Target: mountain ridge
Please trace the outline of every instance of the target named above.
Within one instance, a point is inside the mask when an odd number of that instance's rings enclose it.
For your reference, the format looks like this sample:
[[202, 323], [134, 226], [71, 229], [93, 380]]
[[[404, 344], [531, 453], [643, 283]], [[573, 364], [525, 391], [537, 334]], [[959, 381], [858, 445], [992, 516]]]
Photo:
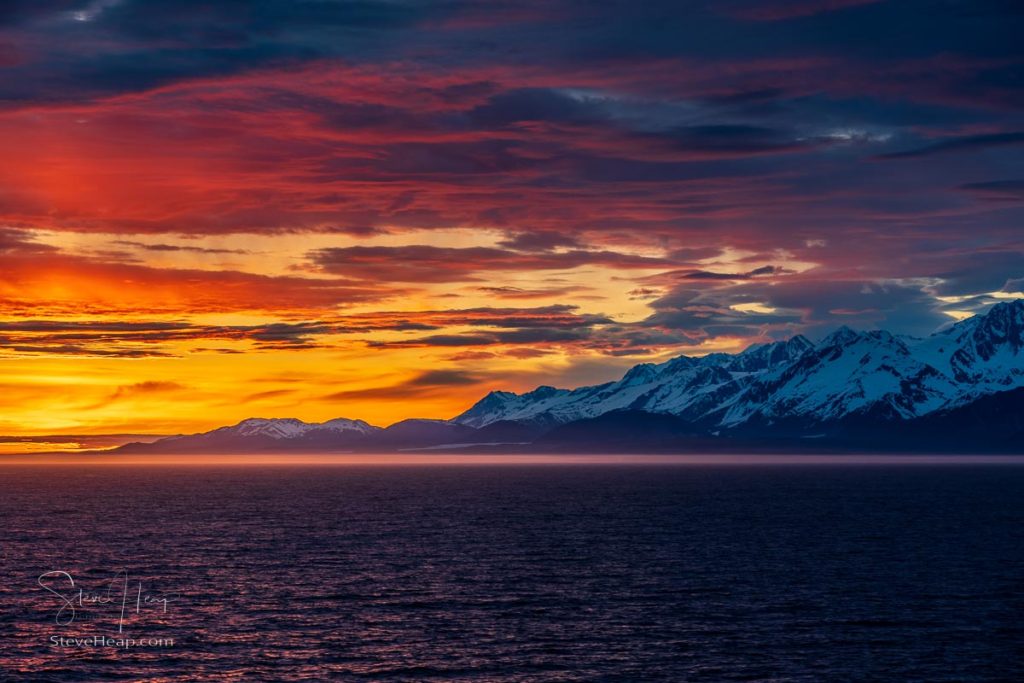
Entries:
[[[1015, 405], [1021, 401], [1016, 391], [1024, 388], [1024, 299], [995, 304], [987, 313], [969, 318], [924, 338], [898, 336], [884, 330], [856, 331], [844, 325], [815, 343], [800, 335], [781, 341], [753, 345], [736, 354], [716, 353], [698, 357], [681, 355], [661, 363], [642, 363], [630, 368], [619, 380], [567, 390], [544, 385], [527, 392], [491, 391], [461, 414], [449, 420], [407, 419], [384, 428], [341, 417], [322, 423], [308, 423], [292, 418], [252, 418], [201, 434], [171, 437], [148, 444], [129, 444], [118, 450], [141, 451], [352, 449], [380, 450], [510, 443], [522, 446], [553, 442], [549, 436], [559, 430], [560, 442], [584, 439], [586, 431], [565, 425], [599, 425], [604, 434], [619, 429], [622, 443], [643, 442], [644, 425], [656, 425], [666, 439], [690, 436], [742, 439], [827, 439], [871, 444], [854, 433], [870, 426], [882, 440], [887, 434], [897, 442], [929, 442], [928, 434], [910, 425], [928, 423], [937, 435], [960, 419], [984, 423], [984, 414], [964, 409], [980, 401], [995, 406], [1003, 399]], [[1003, 418], [1000, 428], [1008, 429], [1017, 423]], [[671, 420], [649, 419], [641, 415], [668, 416]], [[614, 416], [598, 423], [588, 423], [607, 415]]]

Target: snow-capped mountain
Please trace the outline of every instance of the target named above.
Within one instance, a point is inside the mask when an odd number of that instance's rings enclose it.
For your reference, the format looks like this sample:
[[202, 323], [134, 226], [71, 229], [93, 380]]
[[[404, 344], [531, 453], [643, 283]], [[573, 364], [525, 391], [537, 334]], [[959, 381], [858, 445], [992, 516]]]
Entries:
[[791, 448], [807, 442], [864, 450], [939, 450], [1024, 452], [1024, 419], [1019, 416], [1024, 400], [1024, 300], [997, 304], [984, 315], [969, 318], [924, 339], [842, 327], [815, 344], [800, 335], [786, 341], [752, 346], [737, 354], [718, 353], [700, 357], [681, 356], [659, 364], [639, 363], [617, 381], [570, 390], [543, 386], [525, 393], [492, 392], [453, 420], [408, 419], [382, 429], [362, 421], [341, 418], [318, 424], [294, 419], [251, 419], [200, 434], [165, 438], [149, 444], [129, 444], [118, 450], [130, 452], [195, 453], [286, 452], [306, 450], [362, 452], [477, 447], [535, 450], [620, 448], [635, 452], [637, 448], [710, 450], [764, 446]]
[[292, 418], [267, 419], [263, 418], [249, 418], [237, 424], [196, 434], [167, 437], [151, 443], [134, 443], [123, 446], [120, 450], [132, 452], [211, 453], [318, 451], [391, 450], [413, 449], [440, 445], [474, 442], [479, 430], [447, 420], [425, 419], [407, 419], [382, 429], [360, 420], [339, 418], [320, 423], [308, 423]]
[[383, 430], [363, 421], [340, 418], [321, 423], [309, 423], [293, 418], [250, 418], [231, 426], [222, 427], [205, 433], [167, 437], [148, 444], [127, 444], [122, 450], [134, 451], [195, 452], [245, 452], [284, 449], [332, 449], [354, 445]]
[[915, 347], [920, 358], [956, 380], [966, 390], [960, 400], [967, 400], [996, 391], [1002, 391], [1024, 385], [1024, 299], [1009, 303], [997, 304], [986, 315], [969, 318], [920, 342]]
[[293, 418], [249, 418], [233, 426], [223, 427], [205, 434], [210, 435], [219, 434], [243, 437], [267, 437], [277, 439], [296, 439], [320, 431], [343, 433], [349, 432], [361, 435], [369, 434], [381, 430], [361, 420], [354, 420], [343, 418], [336, 418], [323, 423], [309, 423]]
[[858, 332], [844, 326], [814, 345], [801, 335], [783, 342], [753, 346], [738, 354], [715, 354], [695, 358], [681, 356], [661, 364], [637, 364], [616, 382], [570, 390], [541, 387], [528, 393], [493, 392], [457, 418], [458, 423], [479, 428], [500, 421], [545, 421], [557, 424], [592, 418], [618, 409], [675, 415], [714, 430], [797, 420], [807, 423], [824, 423], [852, 417], [910, 419], [973, 401], [983, 395], [1024, 386], [1024, 300], [996, 304], [987, 314], [973, 317], [925, 339], [898, 337], [884, 331]]
[[[793, 361], [813, 346], [805, 337], [797, 336], [787, 341], [753, 346], [738, 354], [717, 354], [696, 358], [681, 356], [660, 364], [645, 363], [633, 367], [618, 381], [571, 390], [543, 386], [521, 395], [508, 392], [492, 392], [454, 420], [458, 423], [478, 428], [501, 420], [563, 423], [596, 416], [615, 410], [634, 410], [679, 414], [724, 388], [731, 395], [740, 391], [741, 387], [735, 380]], [[733, 392], [727, 389], [732, 384]]]
[[795, 417], [820, 423], [865, 414], [886, 418], [913, 418], [944, 406], [960, 391], [954, 381], [931, 366], [916, 359], [912, 348], [903, 340], [883, 331], [858, 333], [845, 327], [830, 335], [793, 362], [765, 372], [749, 381], [739, 394], [713, 412], [722, 427], [731, 427], [753, 421], [770, 424], [775, 421]]

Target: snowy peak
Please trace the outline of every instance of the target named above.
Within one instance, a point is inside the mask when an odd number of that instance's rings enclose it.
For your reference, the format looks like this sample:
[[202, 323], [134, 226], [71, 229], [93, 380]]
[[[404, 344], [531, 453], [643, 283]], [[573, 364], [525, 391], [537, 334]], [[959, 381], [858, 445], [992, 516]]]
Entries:
[[788, 340], [765, 344], [755, 345], [734, 356], [723, 354], [727, 359], [724, 364], [731, 372], [756, 372], [795, 360], [814, 347], [814, 344], [802, 335], [798, 335]]
[[915, 352], [942, 372], [948, 375], [962, 385], [963, 391], [957, 402], [962, 403], [984, 394], [1024, 386], [1024, 301], [1016, 300], [995, 305], [986, 314], [967, 319], [942, 332], [920, 341], [915, 346]]
[[651, 382], [657, 376], [659, 371], [658, 366], [652, 363], [644, 363], [633, 367], [625, 374], [620, 383], [627, 386], [631, 385], [644, 384]]
[[344, 418], [336, 418], [316, 425], [318, 428], [338, 432], [354, 432], [364, 434], [370, 434], [381, 430], [380, 428], [373, 426], [362, 420], [357, 419], [355, 420]]
[[[524, 410], [529, 411], [531, 406], [535, 407], [544, 403], [546, 398], [550, 398], [557, 390], [552, 391], [551, 387], [541, 387], [531, 392], [521, 395], [504, 391], [492, 391], [453, 421], [459, 424], [477, 428], [506, 419], [525, 419]], [[515, 418], [509, 416], [521, 416]]]
[[741, 389], [736, 379], [794, 361], [815, 346], [804, 337], [798, 336], [788, 340], [753, 346], [738, 354], [717, 353], [702, 357], [679, 356], [660, 364], [644, 363], [634, 366], [619, 381], [571, 390], [543, 386], [521, 395], [509, 392], [491, 392], [468, 410], [454, 419], [456, 423], [479, 428], [500, 421], [563, 423], [598, 416], [614, 410], [638, 410], [678, 414], [712, 402], [726, 395], [732, 396]]
[[1024, 301], [1017, 300], [1011, 303], [1001, 303], [993, 306], [987, 314], [979, 319], [979, 323], [973, 329], [971, 336], [975, 353], [982, 361], [988, 361], [1006, 350], [1011, 355], [1018, 355], [1024, 345]]
[[795, 416], [814, 421], [821, 422], [862, 414], [881, 414], [889, 417], [908, 418], [926, 413], [943, 406], [956, 391], [954, 383], [930, 366], [915, 359], [905, 342], [884, 331], [858, 333], [844, 327], [823, 340], [820, 346], [778, 371], [765, 373], [750, 384], [743, 394], [724, 411], [722, 423], [727, 426], [751, 422], [770, 423]]
[[997, 304], [984, 315], [976, 316], [923, 340], [894, 335], [884, 330], [858, 332], [844, 325], [815, 345], [803, 336], [751, 347], [737, 354], [717, 353], [702, 357], [680, 356], [660, 364], [644, 363], [633, 367], [617, 382], [571, 390], [542, 387], [527, 393], [493, 392], [453, 421], [478, 428], [501, 420], [567, 422], [595, 417], [618, 409], [672, 414], [699, 423], [727, 428], [753, 422], [768, 423], [797, 418], [819, 423], [859, 415], [870, 415], [893, 419], [909, 419], [968, 402], [984, 394], [1024, 386], [1024, 300]]
[[259, 437], [282, 440], [301, 438], [318, 431], [343, 432], [351, 432], [355, 434], [370, 434], [380, 429], [360, 420], [352, 420], [344, 418], [338, 418], [322, 423], [309, 423], [293, 418], [249, 418], [232, 426], [220, 428], [204, 434], [223, 436]]
[[827, 336], [820, 342], [819, 347], [825, 347], [842, 346], [853, 342], [860, 337], [859, 333], [844, 325], [839, 328]]
[[274, 438], [293, 438], [302, 434], [309, 429], [311, 425], [295, 418], [275, 418], [271, 419], [259, 418], [248, 418], [233, 426], [221, 428], [218, 432], [231, 432], [239, 436], [264, 436]]
[[121, 449], [146, 452], [185, 453], [288, 452], [294, 450], [321, 451], [332, 451], [351, 448], [365, 443], [383, 430], [363, 421], [338, 418], [322, 423], [309, 423], [293, 418], [250, 418], [233, 425], [202, 433], [169, 437], [145, 444], [127, 444]]

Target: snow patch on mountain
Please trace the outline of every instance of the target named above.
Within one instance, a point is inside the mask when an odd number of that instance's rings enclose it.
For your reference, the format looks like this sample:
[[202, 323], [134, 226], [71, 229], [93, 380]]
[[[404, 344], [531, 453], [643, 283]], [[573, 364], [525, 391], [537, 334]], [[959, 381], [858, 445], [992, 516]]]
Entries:
[[308, 423], [295, 418], [249, 418], [235, 425], [220, 428], [204, 434], [210, 435], [248, 437], [260, 437], [285, 440], [301, 438], [321, 430], [336, 432], [351, 432], [355, 434], [370, 434], [381, 430], [363, 421], [339, 418], [322, 423]]
[[814, 346], [805, 337], [797, 336], [790, 340], [753, 346], [738, 354], [717, 354], [696, 358], [680, 356], [660, 364], [645, 363], [633, 367], [619, 381], [569, 390], [544, 386], [521, 395], [510, 392], [492, 392], [453, 421], [477, 428], [502, 420], [521, 421], [547, 421], [562, 423], [593, 417], [615, 410], [635, 410], [680, 414], [707, 396], [729, 385], [734, 385], [733, 393], [738, 393], [741, 387], [737, 380], [798, 358]]
[[821, 422], [873, 411], [900, 418], [912, 418], [943, 406], [959, 390], [954, 382], [930, 366], [915, 359], [911, 348], [902, 340], [884, 331], [858, 333], [848, 328], [841, 328], [795, 362], [778, 368], [752, 380], [736, 399], [722, 408], [720, 424], [726, 427], [735, 426], [756, 418], [766, 422], [794, 416]]
[[631, 368], [619, 381], [571, 390], [543, 386], [528, 393], [492, 392], [453, 421], [477, 428], [503, 420], [563, 423], [595, 417], [614, 410], [634, 410], [675, 415], [710, 426], [733, 428], [752, 422], [770, 423], [791, 417], [820, 423], [864, 414], [893, 419], [908, 419], [973, 401], [979, 396], [1024, 386], [1024, 300], [996, 304], [986, 314], [970, 318], [925, 339], [897, 336], [885, 331], [859, 332], [843, 326], [816, 344], [799, 335], [786, 341], [752, 346], [738, 354], [717, 353], [702, 357], [680, 356], [660, 364], [644, 363]]

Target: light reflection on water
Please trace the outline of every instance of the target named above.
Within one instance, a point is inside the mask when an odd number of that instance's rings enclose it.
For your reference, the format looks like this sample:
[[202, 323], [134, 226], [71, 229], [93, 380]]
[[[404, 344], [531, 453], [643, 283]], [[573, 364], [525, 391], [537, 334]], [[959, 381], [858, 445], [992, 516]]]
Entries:
[[[150, 467], [125, 466], [125, 458], [105, 456], [88, 465], [41, 466], [0, 466], [0, 680], [252, 681], [351, 680], [440, 681], [1019, 680], [1024, 602], [1024, 468], [913, 457], [914, 464], [954, 463], [958, 466], [841, 466], [878, 460], [826, 460], [836, 466], [797, 466], [808, 458], [713, 456], [715, 463], [788, 465], [711, 467], [697, 455], [622, 463], [623, 456], [430, 456], [221, 456], [215, 459], [145, 458]], [[87, 608], [71, 626], [57, 627], [55, 597], [38, 587], [39, 575], [63, 569], [87, 590], [100, 590], [121, 570], [154, 595], [174, 596], [166, 614], [148, 608], [125, 616], [126, 635], [174, 639], [174, 647], [62, 648], [49, 644], [50, 636], [116, 635], [117, 605]], [[693, 467], [651, 466], [668, 461]]]

